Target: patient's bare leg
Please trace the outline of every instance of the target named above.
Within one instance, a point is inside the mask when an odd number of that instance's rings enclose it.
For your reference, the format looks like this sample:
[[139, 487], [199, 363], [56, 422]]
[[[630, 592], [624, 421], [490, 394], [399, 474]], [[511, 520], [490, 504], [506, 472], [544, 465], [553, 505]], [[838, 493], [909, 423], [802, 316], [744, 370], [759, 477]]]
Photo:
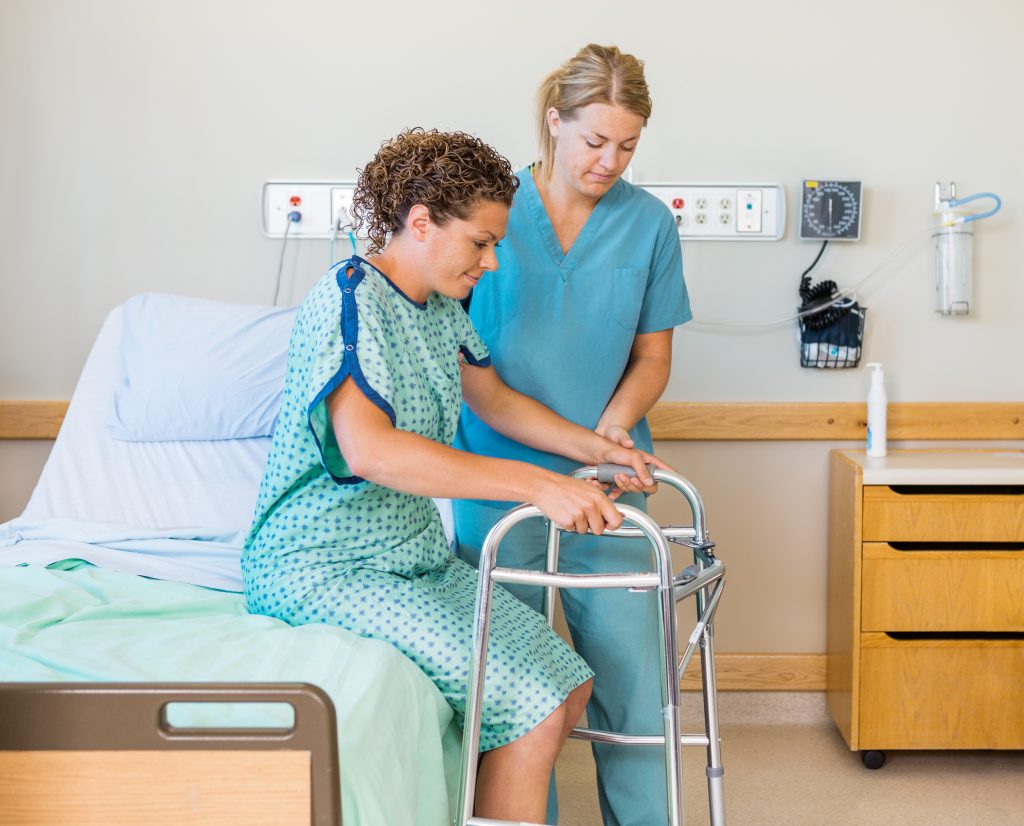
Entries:
[[553, 766], [568, 734], [579, 719], [590, 697], [592, 681], [588, 681], [570, 692], [565, 702], [527, 734], [506, 745], [484, 753], [481, 757], [477, 779], [475, 816], [482, 817], [540, 823], [545, 821], [549, 783]]

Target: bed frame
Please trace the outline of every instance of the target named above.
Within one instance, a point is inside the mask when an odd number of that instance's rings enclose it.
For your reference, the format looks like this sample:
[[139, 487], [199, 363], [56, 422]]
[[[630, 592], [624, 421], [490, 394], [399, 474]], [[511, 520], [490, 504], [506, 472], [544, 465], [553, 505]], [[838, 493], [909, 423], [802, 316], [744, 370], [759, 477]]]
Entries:
[[[186, 824], [243, 824], [251, 826], [341, 826], [339, 767], [334, 706], [324, 691], [310, 684], [10, 683], [0, 684], [0, 822], [9, 826], [100, 826], [166, 826]], [[172, 703], [283, 703], [292, 707], [293, 725], [283, 728], [179, 728], [168, 721], [168, 706]]]

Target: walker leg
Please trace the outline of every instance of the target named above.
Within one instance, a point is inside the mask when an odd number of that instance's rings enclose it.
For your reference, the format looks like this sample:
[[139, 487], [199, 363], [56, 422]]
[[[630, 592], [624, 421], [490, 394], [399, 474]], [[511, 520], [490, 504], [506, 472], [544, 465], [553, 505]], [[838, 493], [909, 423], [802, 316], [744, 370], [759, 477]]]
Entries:
[[463, 771], [461, 776], [458, 803], [458, 825], [463, 826], [472, 818], [475, 803], [477, 774], [479, 762], [479, 744], [485, 677], [485, 666], [488, 643], [491, 605], [494, 585], [491, 575], [494, 564], [493, 552], [481, 556], [478, 584], [477, 606], [474, 624], [474, 637], [469, 666], [469, 675], [463, 734]]
[[670, 826], [682, 826], [683, 806], [681, 723], [679, 717], [680, 695], [680, 683], [677, 677], [676, 664], [677, 643], [676, 636], [676, 619], [674, 590], [670, 570], [668, 576], [663, 576], [663, 582], [659, 590], [659, 612], [661, 623], [660, 636], [663, 647], [662, 656], [662, 701], [667, 799]]
[[703, 633], [700, 647], [705, 723], [708, 740], [707, 752], [708, 758], [707, 773], [711, 826], [724, 826], [726, 822], [725, 818], [723, 768], [722, 764], [717, 703], [717, 689], [714, 662], [714, 642], [713, 625], [709, 623]]
[[[553, 521], [548, 520], [548, 528], [546, 562], [546, 571], [550, 573], [557, 573], [558, 569], [560, 534], [559, 530]], [[557, 586], [545, 586], [544, 611], [548, 626], [553, 628], [555, 607], [558, 591]]]

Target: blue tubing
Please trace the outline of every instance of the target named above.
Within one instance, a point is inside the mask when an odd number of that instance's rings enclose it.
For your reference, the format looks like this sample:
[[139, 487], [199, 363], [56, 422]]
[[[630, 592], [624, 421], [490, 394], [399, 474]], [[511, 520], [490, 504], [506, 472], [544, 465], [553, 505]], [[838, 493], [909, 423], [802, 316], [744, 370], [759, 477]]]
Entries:
[[962, 218], [958, 223], [965, 223], [990, 217], [996, 214], [1002, 208], [1002, 202], [1000, 197], [994, 193], [988, 192], [982, 192], [958, 199], [952, 199], [947, 203], [951, 206], [955, 207], [975, 200], [984, 198], [991, 199], [995, 202], [994, 208], [986, 212], [969, 215]]

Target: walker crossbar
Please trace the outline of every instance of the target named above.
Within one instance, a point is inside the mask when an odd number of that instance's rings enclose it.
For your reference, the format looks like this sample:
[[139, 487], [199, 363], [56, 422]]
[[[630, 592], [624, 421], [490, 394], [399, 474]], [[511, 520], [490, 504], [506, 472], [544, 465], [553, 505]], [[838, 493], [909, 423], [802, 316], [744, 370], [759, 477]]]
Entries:
[[555, 587], [587, 589], [618, 588], [629, 588], [635, 590], [653, 590], [658, 588], [661, 582], [659, 575], [651, 573], [595, 574], [591, 575], [579, 574], [552, 574], [529, 570], [501, 568], [494, 568], [491, 577], [496, 582], [532, 585], [549, 585]]
[[[683, 812], [681, 747], [690, 746], [706, 747], [710, 819], [712, 826], [725, 825], [723, 774], [720, 751], [714, 666], [713, 620], [724, 586], [724, 564], [713, 556], [713, 545], [708, 538], [703, 503], [692, 484], [673, 472], [651, 467], [655, 481], [665, 483], [682, 493], [690, 506], [693, 527], [661, 527], [645, 512], [617, 503], [625, 525], [604, 535], [646, 538], [651, 546], [654, 572], [583, 575], [558, 573], [559, 528], [548, 522], [547, 568], [544, 572], [495, 567], [499, 544], [510, 529], [525, 519], [544, 517], [536, 506], [522, 505], [508, 512], [493, 527], [485, 539], [480, 557], [477, 602], [464, 723], [463, 762], [456, 822], [462, 826], [496, 826], [507, 822], [473, 817], [490, 612], [495, 581], [545, 587], [547, 622], [551, 623], [558, 588], [619, 588], [656, 593], [660, 621], [659, 638], [662, 656], [661, 679], [663, 735], [633, 735], [580, 728], [574, 729], [571, 738], [627, 746], [659, 746], [664, 749], [667, 804], [670, 826], [681, 826]], [[683, 735], [679, 729], [680, 678], [698, 645], [701, 652], [701, 672], [706, 734]], [[682, 657], [677, 661], [676, 602], [692, 595], [696, 598], [698, 620]], [[695, 564], [674, 576], [669, 541], [688, 545], [693, 551]], [[576, 478], [610, 478], [609, 473], [632, 472], [630, 468], [582, 468], [573, 474]]]
[[[577, 727], [569, 734], [569, 739], [573, 739], [620, 745], [664, 746], [664, 737], [660, 735], [628, 735], [605, 731]], [[708, 737], [702, 734], [682, 734], [679, 739], [682, 746], [708, 746]]]

